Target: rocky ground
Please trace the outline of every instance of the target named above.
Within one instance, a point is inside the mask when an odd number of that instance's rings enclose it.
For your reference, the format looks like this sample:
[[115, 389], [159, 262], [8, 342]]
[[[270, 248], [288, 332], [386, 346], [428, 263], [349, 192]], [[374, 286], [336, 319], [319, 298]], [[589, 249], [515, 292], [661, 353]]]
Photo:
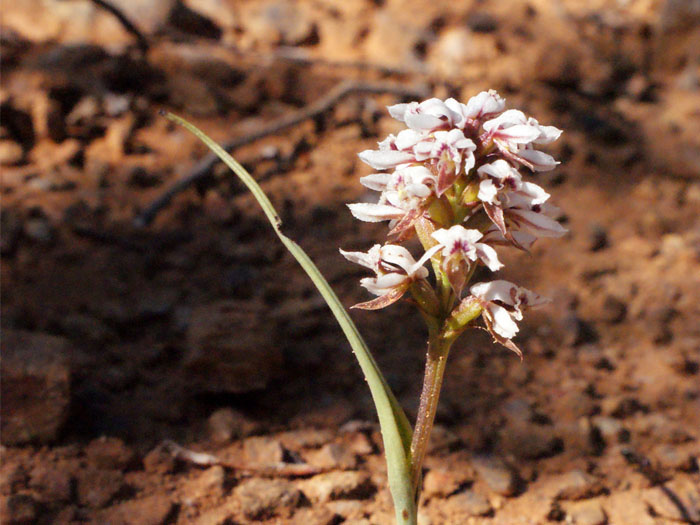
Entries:
[[[514, 106], [566, 131], [551, 152], [563, 161], [558, 170], [538, 176], [561, 208], [570, 234], [561, 241], [540, 243], [531, 255], [505, 254], [508, 278], [554, 299], [551, 306], [529, 314], [517, 342], [526, 353], [523, 362], [476, 330], [454, 347], [424, 479], [421, 523], [635, 525], [700, 523], [700, 58], [700, 4], [694, 0], [498, 1], [332, 0], [165, 0], [111, 1], [136, 28], [130, 30], [111, 12], [87, 0], [7, 0], [3, 3], [0, 162], [2, 166], [2, 450], [0, 514], [4, 523], [217, 524], [389, 524], [393, 519], [379, 432], [365, 383], [343, 336], [311, 284], [279, 244], [252, 199], [220, 165], [154, 212], [152, 203], [192, 170], [207, 152], [195, 139], [157, 115], [161, 107], [193, 120], [218, 141], [250, 137], [347, 88], [318, 112], [234, 150], [281, 209], [287, 232], [309, 252], [347, 305], [366, 299], [356, 280], [363, 274], [339, 256], [338, 247], [363, 249], [382, 239], [384, 227], [353, 221], [344, 203], [368, 197], [357, 179], [370, 171], [355, 155], [398, 128], [383, 106], [405, 99], [454, 96], [465, 100], [482, 89], [495, 88]], [[408, 304], [353, 315], [408, 413], [416, 411], [426, 335]]]

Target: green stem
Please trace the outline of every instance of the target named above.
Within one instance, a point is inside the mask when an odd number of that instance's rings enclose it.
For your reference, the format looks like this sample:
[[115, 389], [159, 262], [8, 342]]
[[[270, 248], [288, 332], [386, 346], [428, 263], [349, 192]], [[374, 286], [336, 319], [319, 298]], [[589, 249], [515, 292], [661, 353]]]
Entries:
[[432, 333], [429, 342], [425, 372], [419, 407], [411, 445], [411, 478], [417, 501], [420, 491], [421, 472], [435, 418], [446, 364], [450, 347], [453, 340], [445, 340], [441, 334]]

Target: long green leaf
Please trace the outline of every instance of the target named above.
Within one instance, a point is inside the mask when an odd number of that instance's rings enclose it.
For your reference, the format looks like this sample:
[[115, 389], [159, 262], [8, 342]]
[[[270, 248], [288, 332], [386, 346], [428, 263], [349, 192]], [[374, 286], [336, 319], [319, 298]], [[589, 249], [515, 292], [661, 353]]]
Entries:
[[299, 263], [313, 282], [327, 303], [342, 329], [353, 350], [367, 381], [378, 415], [383, 438], [388, 470], [388, 478], [396, 512], [397, 523], [404, 525], [416, 525], [416, 508], [410, 473], [410, 446], [412, 435], [410, 423], [388, 385], [371, 353], [352, 320], [336, 295], [317, 267], [299, 245], [282, 233], [280, 218], [266, 194], [249, 173], [221, 147], [196, 127], [180, 117], [166, 112], [167, 118], [187, 129], [205, 144], [241, 179], [257, 200], [281, 241]]

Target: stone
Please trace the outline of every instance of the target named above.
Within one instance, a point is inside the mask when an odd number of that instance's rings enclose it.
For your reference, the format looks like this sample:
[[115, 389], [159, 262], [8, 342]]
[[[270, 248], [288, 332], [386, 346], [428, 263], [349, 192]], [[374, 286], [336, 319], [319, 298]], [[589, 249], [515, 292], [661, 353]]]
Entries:
[[259, 425], [249, 419], [243, 414], [230, 408], [223, 408], [215, 411], [211, 414], [207, 421], [210, 438], [216, 443], [227, 443], [231, 441], [251, 434], [255, 432]]
[[444, 469], [430, 469], [425, 475], [423, 479], [423, 489], [422, 494], [427, 498], [435, 496], [444, 497], [456, 492], [464, 482], [464, 477], [460, 475], [452, 470]]
[[66, 502], [70, 500], [72, 496], [72, 489], [73, 481], [71, 475], [62, 468], [52, 465], [47, 465], [41, 462], [31, 471], [30, 476], [29, 486], [38, 492], [44, 500], [54, 503], [59, 502]]
[[501, 460], [495, 457], [483, 456], [472, 459], [472, 465], [478, 475], [492, 491], [503, 496], [512, 496], [517, 492], [518, 486], [518, 479], [514, 472]]
[[566, 522], [575, 525], [606, 525], [607, 521], [607, 516], [599, 501], [593, 500], [576, 503], [566, 507]]
[[452, 512], [461, 517], [468, 517], [485, 516], [491, 514], [493, 509], [487, 498], [482, 495], [470, 490], [466, 490], [449, 498], [444, 505]]
[[259, 468], [277, 465], [284, 462], [285, 450], [278, 440], [267, 436], [258, 436], [247, 438], [243, 443], [243, 450], [246, 461], [246, 465], [253, 468]]
[[371, 496], [376, 490], [368, 474], [363, 471], [340, 471], [321, 474], [313, 477], [303, 482], [302, 487], [303, 492], [314, 502], [323, 502], [340, 499], [365, 499]]
[[0, 165], [7, 166], [15, 165], [21, 162], [24, 156], [23, 150], [20, 144], [10, 140], [0, 140]]
[[3, 330], [2, 339], [1, 397], [2, 439], [3, 444], [14, 445], [29, 443], [47, 443], [56, 439], [67, 418], [70, 399], [70, 371], [68, 359], [71, 349], [69, 341], [63, 338], [34, 332], [11, 330]]
[[290, 482], [278, 479], [251, 479], [245, 481], [234, 490], [234, 497], [239, 501], [242, 511], [246, 518], [253, 520], [261, 520], [270, 518], [274, 516], [289, 517], [302, 500], [302, 493]]
[[598, 479], [583, 471], [578, 468], [550, 479], [547, 489], [553, 493], [553, 498], [557, 500], [577, 500], [589, 498], [604, 492], [604, 487]]
[[112, 437], [103, 436], [92, 441], [86, 447], [84, 452], [90, 463], [98, 468], [108, 470], [119, 470], [128, 469], [135, 466], [136, 454], [131, 448], [127, 447], [121, 439]]
[[299, 45], [311, 40], [316, 30], [315, 25], [307, 9], [302, 5], [276, 0], [269, 0], [260, 2], [254, 2], [242, 17], [244, 26], [248, 37], [255, 41], [270, 44], [289, 45], [293, 46]]
[[183, 498], [185, 502], [191, 503], [208, 497], [216, 499], [222, 497], [224, 493], [225, 473], [224, 469], [220, 465], [216, 465], [200, 473], [193, 479], [188, 481], [182, 488]]
[[176, 520], [176, 507], [167, 495], [155, 495], [141, 499], [132, 500], [110, 507], [99, 513], [99, 518], [98, 522], [113, 525], [129, 525], [137, 523], [140, 525], [164, 525], [167, 523], [174, 523]]
[[282, 367], [282, 356], [280, 346], [273, 343], [270, 321], [263, 308], [254, 306], [245, 301], [221, 301], [200, 306], [193, 310], [187, 333], [187, 351], [184, 358], [184, 363], [193, 381], [198, 388], [208, 392], [243, 393], [265, 388], [271, 380], [279, 375]]
[[100, 470], [92, 468], [88, 468], [77, 473], [77, 493], [78, 501], [81, 505], [96, 508], [100, 508], [105, 506], [112, 501], [119, 492], [125, 488], [123, 476], [121, 472], [110, 470]]
[[595, 428], [596, 427], [606, 442], [626, 441], [625, 436], [629, 436], [629, 433], [620, 421], [611, 417], [601, 416], [592, 417], [592, 423]]
[[7, 496], [0, 497], [0, 514], [3, 523], [10, 525], [31, 525], [35, 523], [37, 518], [38, 510], [36, 501], [29, 494], [15, 494]]
[[320, 429], [309, 428], [287, 431], [282, 433], [277, 436], [281, 443], [288, 449], [297, 451], [303, 448], [317, 448], [330, 442], [334, 436], [333, 432], [327, 429]]
[[323, 469], [352, 469], [357, 467], [357, 457], [346, 447], [337, 443], [328, 443], [319, 449], [308, 452], [304, 455], [306, 462], [311, 465]]

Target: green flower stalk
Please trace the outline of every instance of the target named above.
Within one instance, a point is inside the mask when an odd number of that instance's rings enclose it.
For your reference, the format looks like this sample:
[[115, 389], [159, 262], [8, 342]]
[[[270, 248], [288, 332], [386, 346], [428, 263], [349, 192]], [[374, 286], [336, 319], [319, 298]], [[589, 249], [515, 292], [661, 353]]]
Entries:
[[[552, 169], [559, 163], [534, 147], [555, 141], [562, 132], [553, 126], [544, 126], [516, 110], [505, 110], [505, 102], [495, 91], [481, 92], [463, 105], [452, 98], [444, 101], [435, 98], [419, 103], [399, 104], [388, 107], [391, 116], [406, 124], [408, 128], [379, 142], [379, 149], [361, 152], [360, 158], [379, 172], [360, 178], [362, 185], [381, 193], [378, 202], [348, 204], [353, 216], [367, 222], [389, 221], [388, 243], [375, 245], [366, 252], [340, 251], [345, 258], [372, 271], [374, 276], [363, 278], [359, 283], [376, 297], [352, 307], [377, 311], [409, 296], [427, 325], [428, 337], [425, 374], [416, 422], [413, 429], [348, 314], [316, 266], [300, 247], [282, 233], [280, 218], [259, 185], [229, 154], [191, 124], [171, 114], [166, 116], [195, 134], [247, 185], [263, 209], [280, 240], [302, 266], [328, 304], [350, 344], [367, 381], [380, 422], [397, 524], [416, 525], [423, 464], [436, 413], [450, 349], [459, 336], [479, 319], [496, 341], [523, 357], [512, 339], [517, 333], [523, 310], [546, 302], [539, 295], [504, 280], [470, 283], [479, 265], [498, 272], [503, 266], [494, 247], [508, 245], [527, 251], [539, 237], [560, 237], [567, 232], [551, 215], [557, 212], [548, 202], [549, 194], [533, 182], [523, 181], [519, 167], [541, 172]], [[416, 235], [425, 252], [416, 260], [401, 243]], [[433, 277], [424, 265], [430, 260]]]

